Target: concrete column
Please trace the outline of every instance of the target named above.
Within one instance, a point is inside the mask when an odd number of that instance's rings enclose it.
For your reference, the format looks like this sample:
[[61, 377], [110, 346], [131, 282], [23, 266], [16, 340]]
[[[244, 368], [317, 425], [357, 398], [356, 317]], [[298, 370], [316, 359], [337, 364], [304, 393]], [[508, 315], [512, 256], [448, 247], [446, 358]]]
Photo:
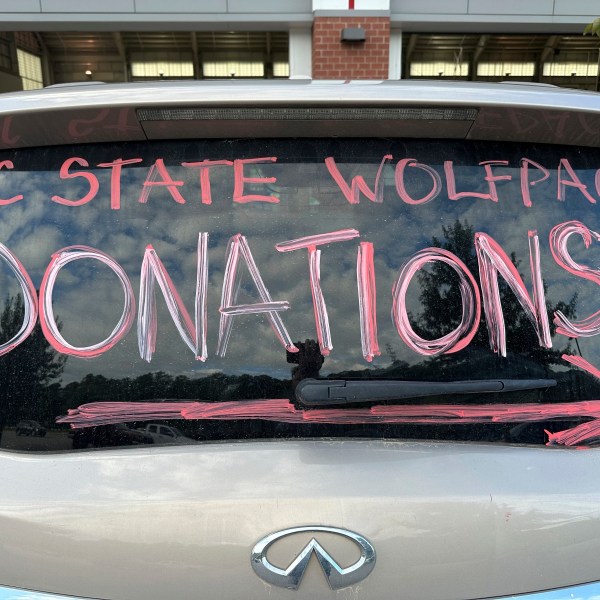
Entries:
[[289, 30], [289, 57], [290, 79], [310, 79], [312, 76], [312, 36], [310, 28], [294, 28]]
[[402, 67], [402, 31], [398, 29], [394, 29], [390, 31], [389, 58], [389, 70], [388, 79], [393, 80], [397, 80], [401, 79]]

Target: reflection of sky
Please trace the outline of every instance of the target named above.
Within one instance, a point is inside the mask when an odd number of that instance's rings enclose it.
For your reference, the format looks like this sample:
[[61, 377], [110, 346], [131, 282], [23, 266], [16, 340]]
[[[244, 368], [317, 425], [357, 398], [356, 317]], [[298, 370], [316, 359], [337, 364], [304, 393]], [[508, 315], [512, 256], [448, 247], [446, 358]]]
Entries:
[[[402, 264], [458, 219], [469, 222], [475, 230], [487, 232], [521, 261], [520, 270], [530, 291], [527, 229], [539, 231], [543, 277], [548, 286], [547, 299], [552, 304], [578, 294], [577, 317], [582, 318], [599, 309], [594, 284], [567, 274], [554, 264], [547, 241], [551, 227], [566, 220], [580, 220], [592, 229], [600, 229], [596, 209], [576, 189], [568, 187], [564, 203], [557, 200], [557, 168], [560, 156], [543, 147], [516, 148], [501, 145], [464, 147], [446, 142], [335, 142], [296, 142], [205, 143], [159, 144], [149, 148], [84, 147], [72, 152], [61, 148], [53, 158], [36, 151], [14, 155], [15, 170], [0, 173], [0, 198], [23, 192], [26, 200], [1, 208], [0, 238], [26, 266], [37, 288], [53, 251], [68, 245], [89, 245], [113, 256], [128, 273], [137, 296], [141, 262], [146, 244], [152, 244], [169, 272], [192, 316], [196, 273], [196, 245], [199, 231], [209, 231], [209, 358], [205, 364], [196, 361], [177, 334], [158, 291], [159, 321], [156, 351], [150, 369], [195, 376], [214, 371], [266, 373], [289, 378], [286, 356], [263, 316], [237, 316], [225, 359], [215, 357], [220, 299], [227, 241], [234, 233], [244, 233], [273, 300], [287, 300], [292, 308], [282, 316], [293, 341], [316, 337], [305, 249], [280, 255], [274, 248], [276, 242], [346, 228], [358, 228], [362, 241], [374, 242], [378, 298], [379, 345], [384, 355], [374, 360], [375, 367], [389, 365], [388, 343], [400, 359], [413, 363], [421, 361], [400, 339], [390, 319], [392, 285]], [[96, 262], [80, 261], [63, 268], [55, 288], [55, 312], [63, 323], [62, 335], [73, 344], [88, 345], [108, 336], [122, 311], [122, 292], [112, 271]], [[322, 286], [329, 313], [334, 349], [325, 365], [325, 372], [368, 367], [361, 354], [356, 276], [356, 251], [359, 240], [323, 246], [321, 264]], [[219, 166], [211, 171], [212, 205], [201, 205], [197, 170], [175, 166], [184, 161], [227, 159], [278, 155], [279, 163], [245, 167], [245, 177], [277, 177], [276, 184], [245, 184], [246, 192], [280, 196], [280, 204], [234, 204], [232, 168]], [[88, 205], [70, 208], [50, 201], [53, 194], [76, 199], [87, 193], [87, 183], [80, 178], [61, 181], [58, 174], [62, 160], [77, 153], [91, 164], [144, 155], [142, 166], [124, 166], [121, 187], [121, 211], [110, 210], [110, 170], [96, 169], [101, 191]], [[118, 377], [143, 375], [150, 368], [138, 356], [135, 325], [121, 344], [96, 360], [69, 359], [63, 380], [77, 379], [89, 372]], [[434, 168], [442, 176], [443, 192], [426, 205], [408, 206], [400, 200], [394, 188], [393, 168], [398, 158], [411, 157]], [[382, 156], [390, 152], [396, 159], [384, 169], [385, 189], [383, 205], [362, 198], [360, 205], [350, 206], [327, 171], [323, 158], [333, 156], [346, 180], [361, 173], [371, 188]], [[452, 201], [447, 198], [442, 161], [454, 160], [457, 191], [486, 192], [485, 170], [476, 163], [485, 160], [509, 160], [509, 167], [494, 166], [494, 173], [513, 176], [513, 180], [496, 182], [500, 202], [469, 198]], [[187, 204], [177, 205], [164, 187], [151, 190], [147, 205], [137, 201], [150, 164], [162, 154], [173, 179], [186, 182], [180, 190]], [[546, 166], [552, 175], [531, 189], [532, 208], [525, 208], [521, 199], [518, 163], [525, 156]], [[575, 149], [568, 149], [565, 154], [594, 197], [595, 159]], [[427, 192], [431, 179], [419, 169], [407, 168], [406, 190], [416, 198]], [[592, 266], [599, 261], [595, 247], [586, 250], [576, 236], [568, 246], [575, 260]], [[579, 341], [584, 357], [600, 366], [600, 352], [593, 338]], [[260, 301], [247, 276], [238, 299], [241, 304]], [[415, 277], [409, 293], [409, 313], [419, 315], [418, 283]], [[3, 267], [0, 276], [5, 295], [16, 293], [14, 282]], [[311, 163], [294, 163], [297, 155]], [[531, 167], [532, 180], [541, 175]], [[38, 172], [17, 170], [36, 167]]]

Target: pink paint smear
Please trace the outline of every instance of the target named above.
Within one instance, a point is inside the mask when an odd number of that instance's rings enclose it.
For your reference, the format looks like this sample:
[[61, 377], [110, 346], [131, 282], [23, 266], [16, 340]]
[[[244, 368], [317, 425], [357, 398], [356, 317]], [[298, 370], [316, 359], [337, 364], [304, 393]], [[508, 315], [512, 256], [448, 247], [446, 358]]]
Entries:
[[562, 431], [554, 433], [546, 431], [548, 438], [547, 445], [575, 446], [600, 436], [600, 400], [541, 405], [537, 404], [433, 405], [380, 405], [367, 408], [350, 409], [330, 408], [304, 410], [298, 409], [286, 399], [263, 399], [222, 402], [197, 402], [193, 401], [173, 402], [101, 402], [85, 404], [76, 409], [69, 409], [68, 415], [57, 418], [55, 422], [70, 424], [72, 428], [78, 428], [136, 421], [145, 421], [162, 419], [215, 420], [263, 420], [289, 423], [356, 424], [470, 424], [539, 422], [551, 419], [590, 418], [596, 419]]

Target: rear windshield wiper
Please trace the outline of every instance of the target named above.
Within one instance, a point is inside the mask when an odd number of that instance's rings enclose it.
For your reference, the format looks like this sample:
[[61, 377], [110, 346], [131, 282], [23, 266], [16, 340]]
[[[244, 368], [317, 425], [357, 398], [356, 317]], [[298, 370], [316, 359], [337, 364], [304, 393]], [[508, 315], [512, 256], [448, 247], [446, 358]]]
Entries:
[[438, 382], [390, 380], [331, 380], [303, 379], [296, 388], [296, 399], [305, 407], [399, 400], [431, 396], [465, 394], [504, 393], [548, 388], [557, 386], [557, 381], [553, 379], [502, 379]]

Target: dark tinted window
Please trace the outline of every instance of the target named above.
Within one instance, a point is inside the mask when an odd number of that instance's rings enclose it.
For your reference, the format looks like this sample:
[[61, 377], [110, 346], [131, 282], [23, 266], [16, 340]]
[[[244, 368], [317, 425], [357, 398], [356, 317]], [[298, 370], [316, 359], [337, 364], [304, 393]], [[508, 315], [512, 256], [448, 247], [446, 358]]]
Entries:
[[[210, 440], [305, 436], [410, 437], [571, 444], [595, 442], [598, 405], [580, 402], [598, 398], [600, 359], [598, 282], [598, 151], [587, 149], [427, 140], [219, 140], [49, 148], [6, 152], [0, 155], [0, 240], [4, 246], [0, 281], [3, 289], [0, 423], [3, 448], [45, 450]], [[297, 383], [307, 378], [449, 381], [480, 380], [554, 380], [557, 386], [513, 393], [439, 395], [405, 401], [303, 409], [293, 397]], [[16, 424], [26, 419], [37, 424], [16, 432]], [[157, 422], [180, 429], [160, 431]]]

